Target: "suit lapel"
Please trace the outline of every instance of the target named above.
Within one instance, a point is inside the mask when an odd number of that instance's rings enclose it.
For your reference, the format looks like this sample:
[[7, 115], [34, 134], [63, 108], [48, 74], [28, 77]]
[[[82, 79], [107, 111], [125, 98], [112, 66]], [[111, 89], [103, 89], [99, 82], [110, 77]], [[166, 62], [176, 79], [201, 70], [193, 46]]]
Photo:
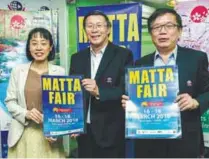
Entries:
[[48, 74], [50, 75], [54, 75], [56, 71], [56, 70], [55, 66], [54, 68], [52, 64], [48, 63]]
[[84, 70], [85, 74], [85, 78], [91, 78], [91, 62], [90, 58], [91, 60], [90, 55], [90, 48], [87, 48], [89, 49], [85, 52], [84, 53], [85, 58], [84, 56], [83, 60], [83, 66], [84, 64], [83, 68], [85, 68], [85, 72]]
[[104, 71], [113, 58], [114, 55], [115, 57], [114, 46], [113, 44], [109, 42], [106, 48], [103, 56], [98, 69], [95, 77], [95, 80], [99, 80], [98, 79]]
[[21, 81], [21, 89], [24, 89], [26, 81], [28, 74], [30, 68], [31, 62], [25, 65], [23, 66], [25, 67], [22, 67], [20, 72], [20, 76], [22, 80]]
[[178, 46], [178, 50], [177, 54], [176, 65], [178, 66], [179, 78], [179, 88], [184, 88], [184, 79], [187, 79], [186, 75], [187, 76], [185, 69], [185, 61], [187, 61], [188, 56], [184, 56], [184, 52], [183, 54], [181, 47]]
[[20, 86], [19, 86], [21, 91], [20, 92], [21, 99], [23, 99], [23, 106], [26, 107], [26, 104], [24, 91], [27, 77], [28, 77], [28, 73], [31, 65], [31, 62], [28, 62], [30, 63], [23, 65], [25, 66], [21, 68], [20, 72], [21, 82], [19, 82]]
[[150, 54], [150, 55], [147, 59], [143, 60], [141, 64], [139, 65], [142, 66], [146, 66], [144, 67], [150, 66], [154, 66], [154, 57], [155, 53], [154, 53]]
[[[85, 76], [82, 78], [91, 78], [91, 62], [90, 58], [91, 60], [90, 56], [91, 56], [90, 52], [90, 48], [87, 49], [83, 52], [81, 53], [83, 58], [79, 60], [83, 61], [80, 63], [82, 64], [76, 65], [79, 67], [80, 71], [79, 75], [80, 74], [82, 74]], [[90, 93], [89, 92], [85, 90], [84, 93], [85, 91], [84, 95], [86, 100], [86, 105], [87, 109], [85, 110], [88, 110], [89, 104]]]
[[155, 55], [154, 57], [155, 53], [152, 53], [149, 60], [148, 61], [147, 65], [150, 66], [154, 66], [154, 59]]
[[51, 75], [64, 75], [62, 74], [61, 74], [60, 69], [52, 64], [48, 62], [48, 74]]
[[[181, 51], [181, 49], [182, 48], [178, 47], [177, 54], [176, 64], [178, 65], [178, 69], [179, 68], [181, 68], [184, 63], [184, 57]], [[180, 70], [181, 69], [179, 69], [179, 70]]]

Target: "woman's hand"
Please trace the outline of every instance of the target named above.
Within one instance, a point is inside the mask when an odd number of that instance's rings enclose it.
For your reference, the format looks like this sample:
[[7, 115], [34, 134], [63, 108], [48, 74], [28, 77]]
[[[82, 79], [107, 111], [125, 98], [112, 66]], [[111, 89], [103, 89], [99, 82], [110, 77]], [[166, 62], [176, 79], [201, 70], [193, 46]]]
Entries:
[[49, 143], [53, 143], [57, 141], [57, 138], [53, 137], [46, 137], [46, 139]]
[[40, 112], [35, 108], [31, 109], [33, 110], [28, 110], [26, 114], [26, 119], [31, 120], [38, 124], [42, 123], [43, 121], [43, 114]]

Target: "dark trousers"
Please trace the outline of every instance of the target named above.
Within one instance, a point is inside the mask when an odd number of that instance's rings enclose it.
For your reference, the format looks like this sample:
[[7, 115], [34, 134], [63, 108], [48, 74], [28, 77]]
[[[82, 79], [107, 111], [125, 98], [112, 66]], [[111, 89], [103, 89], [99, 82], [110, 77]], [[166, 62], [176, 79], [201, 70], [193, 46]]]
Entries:
[[135, 157], [138, 158], [196, 158], [200, 156], [200, 145], [198, 141], [195, 141], [195, 139], [188, 139], [191, 141], [186, 141], [187, 139], [144, 139], [137, 139], [135, 143]]
[[87, 124], [87, 133], [82, 135], [77, 138], [78, 144], [78, 157], [81, 158], [124, 158], [125, 156], [125, 142], [123, 141], [121, 141], [121, 144], [118, 144], [114, 146], [108, 147], [101, 147], [95, 140], [92, 132], [91, 125], [89, 124]]

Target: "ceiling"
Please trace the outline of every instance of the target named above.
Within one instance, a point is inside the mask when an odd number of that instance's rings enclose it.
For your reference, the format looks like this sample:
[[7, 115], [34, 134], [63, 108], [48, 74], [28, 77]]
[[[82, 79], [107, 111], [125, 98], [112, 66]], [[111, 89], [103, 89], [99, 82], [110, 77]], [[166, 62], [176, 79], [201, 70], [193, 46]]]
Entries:
[[197, 0], [132, 0], [135, 2], [141, 2], [145, 5], [147, 5], [151, 7], [159, 8], [166, 7], [173, 7], [176, 3], [186, 1], [199, 1]]

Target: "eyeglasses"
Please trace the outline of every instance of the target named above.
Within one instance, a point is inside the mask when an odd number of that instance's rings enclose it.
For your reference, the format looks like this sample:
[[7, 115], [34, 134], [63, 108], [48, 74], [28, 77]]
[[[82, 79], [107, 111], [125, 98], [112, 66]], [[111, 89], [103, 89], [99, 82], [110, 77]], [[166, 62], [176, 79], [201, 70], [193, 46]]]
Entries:
[[100, 30], [107, 26], [106, 24], [99, 24], [101, 23], [95, 24], [93, 24], [89, 23], [91, 24], [86, 24], [86, 29], [91, 30], [95, 29], [93, 28]]
[[156, 33], [161, 31], [163, 27], [166, 31], [170, 31], [174, 29], [174, 28], [179, 26], [179, 25], [171, 23], [165, 23], [167, 24], [157, 26], [151, 27], [152, 32]]

